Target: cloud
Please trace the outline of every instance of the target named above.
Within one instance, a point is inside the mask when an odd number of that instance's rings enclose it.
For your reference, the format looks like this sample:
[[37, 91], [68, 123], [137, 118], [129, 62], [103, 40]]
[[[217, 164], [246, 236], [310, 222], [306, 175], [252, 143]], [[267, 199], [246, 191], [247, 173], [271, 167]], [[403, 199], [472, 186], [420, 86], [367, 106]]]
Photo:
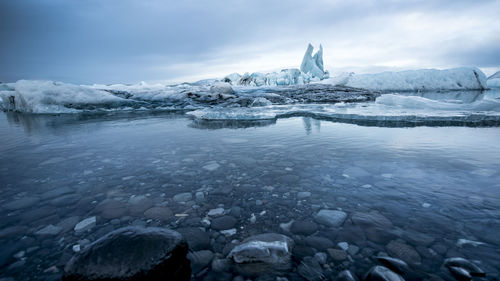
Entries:
[[393, 0], [371, 1], [302, 1], [241, 1], [175, 1], [89, 0], [85, 1], [59, 0], [0, 1], [0, 37], [5, 39], [0, 46], [0, 80], [10, 81], [22, 78], [52, 79], [80, 83], [107, 83], [188, 79], [216, 77], [233, 72], [269, 71], [285, 67], [298, 67], [307, 43], [312, 42], [315, 46], [322, 42], [325, 49], [325, 65], [332, 70], [368, 71], [372, 70], [439, 67], [450, 67], [464, 64], [491, 68], [498, 67], [500, 21], [495, 13], [500, 7], [499, 1], [454, 1], [448, 0], [426, 1], [397, 1]]

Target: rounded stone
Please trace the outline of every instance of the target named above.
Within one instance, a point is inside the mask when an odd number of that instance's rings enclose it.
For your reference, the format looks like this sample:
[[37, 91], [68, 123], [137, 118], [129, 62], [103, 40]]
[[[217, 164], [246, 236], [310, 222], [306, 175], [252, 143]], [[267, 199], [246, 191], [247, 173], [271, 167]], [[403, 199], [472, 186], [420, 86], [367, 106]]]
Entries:
[[311, 221], [295, 221], [291, 224], [290, 231], [294, 234], [303, 235], [307, 236], [312, 234], [316, 232], [318, 228], [317, 224]]
[[236, 224], [237, 223], [237, 219], [231, 216], [221, 216], [223, 217], [219, 217], [212, 220], [211, 224], [211, 228], [217, 230], [225, 230], [233, 228]]
[[314, 218], [316, 222], [329, 226], [333, 227], [337, 227], [341, 226], [344, 222], [347, 216], [346, 212], [335, 210], [329, 210], [323, 209], [325, 210], [320, 210], [315, 216]]

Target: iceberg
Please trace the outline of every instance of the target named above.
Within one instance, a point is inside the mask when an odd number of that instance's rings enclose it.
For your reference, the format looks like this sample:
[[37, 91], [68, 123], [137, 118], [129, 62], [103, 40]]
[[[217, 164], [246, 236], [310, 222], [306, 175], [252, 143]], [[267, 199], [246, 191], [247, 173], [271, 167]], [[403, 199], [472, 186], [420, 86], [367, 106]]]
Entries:
[[500, 71], [498, 71], [492, 75], [489, 78], [488, 76], [487, 83], [488, 87], [495, 88], [500, 88]]
[[323, 49], [321, 44], [317, 53], [313, 57], [312, 53], [314, 48], [310, 43], [304, 55], [303, 60], [301, 64], [300, 70], [304, 73], [309, 74], [314, 77], [321, 79], [328, 78], [328, 72], [324, 70], [323, 59]]
[[443, 70], [429, 69], [401, 71], [402, 72], [385, 72], [374, 74], [356, 74], [343, 77], [345, 79], [336, 80], [332, 78], [322, 81], [322, 83], [330, 83], [339, 86], [345, 86], [380, 91], [400, 91], [415, 92], [428, 91], [451, 90], [483, 90], [488, 88], [487, 81], [485, 74], [477, 68], [471, 68], [463, 67]]
[[111, 104], [124, 102], [122, 98], [115, 96], [105, 91], [93, 89], [65, 83], [48, 81], [24, 80], [20, 80], [15, 83], [4, 84], [3, 88], [7, 90], [0, 90], [0, 97], [2, 100], [2, 106], [4, 110], [32, 113], [69, 113], [76, 112], [81, 106], [90, 107], [99, 107], [105, 104]]
[[313, 77], [309, 74], [304, 73], [297, 69], [284, 69], [279, 72], [264, 73], [256, 72], [251, 74], [247, 73], [240, 75], [236, 73], [231, 74], [223, 78], [222, 81], [237, 86], [252, 86], [256, 87], [269, 86], [281, 86], [300, 85], [307, 84], [313, 81], [318, 81], [319, 79]]
[[329, 72], [324, 70], [323, 55], [323, 49], [321, 45], [317, 53], [312, 56], [313, 46], [309, 44], [303, 59], [300, 69], [293, 68], [291, 69], [284, 69], [279, 72], [263, 73], [257, 72], [251, 73], [246, 73], [242, 75], [235, 73], [228, 75], [222, 79], [222, 82], [230, 83], [231, 85], [248, 86], [260, 87], [265, 86], [279, 86], [302, 85], [312, 82], [316, 82], [329, 77]]

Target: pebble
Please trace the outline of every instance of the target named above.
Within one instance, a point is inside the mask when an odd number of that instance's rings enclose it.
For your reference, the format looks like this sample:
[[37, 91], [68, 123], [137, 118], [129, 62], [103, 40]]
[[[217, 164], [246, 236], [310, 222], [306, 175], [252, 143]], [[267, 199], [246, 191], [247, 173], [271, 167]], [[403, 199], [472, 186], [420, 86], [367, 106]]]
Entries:
[[220, 231], [220, 233], [227, 237], [229, 237], [235, 235], [237, 232], [238, 231], [234, 228], [226, 230], [224, 230]]
[[95, 216], [84, 219], [77, 224], [75, 225], [74, 230], [77, 232], [82, 232], [89, 229], [93, 228], [96, 224], [96, 218]]
[[345, 251], [347, 251], [349, 248], [349, 244], [346, 242], [340, 242], [337, 244], [339, 248]]
[[223, 209], [225, 208], [215, 208], [217, 209], [212, 209], [206, 214], [209, 216], [213, 217], [217, 217], [223, 215], [225, 210]]
[[305, 192], [298, 192], [297, 194], [297, 198], [299, 199], [303, 199], [311, 197], [311, 192], [303, 191]]
[[221, 216], [223, 217], [219, 217], [212, 220], [211, 224], [211, 228], [217, 230], [225, 230], [233, 228], [236, 224], [237, 223], [237, 219], [231, 216]]
[[49, 225], [41, 229], [34, 233], [37, 235], [57, 235], [62, 231], [62, 227], [60, 227], [52, 225]]
[[78, 244], [74, 245], [72, 247], [73, 252], [77, 253], [80, 252], [81, 248], [82, 247]]
[[213, 171], [217, 170], [220, 166], [217, 162], [213, 161], [215, 162], [210, 162], [203, 166], [202, 168], [208, 171]]
[[179, 203], [183, 203], [188, 201], [192, 199], [192, 194], [188, 192], [184, 192], [186, 193], [180, 193], [175, 195], [173, 198], [174, 201]]

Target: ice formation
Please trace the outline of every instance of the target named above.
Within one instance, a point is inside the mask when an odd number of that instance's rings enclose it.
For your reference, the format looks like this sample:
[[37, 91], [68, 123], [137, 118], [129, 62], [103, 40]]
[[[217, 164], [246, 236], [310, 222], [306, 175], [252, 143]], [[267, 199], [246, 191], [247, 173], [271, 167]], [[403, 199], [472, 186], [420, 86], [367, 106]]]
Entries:
[[259, 87], [264, 86], [278, 86], [301, 85], [319, 81], [328, 77], [328, 71], [324, 71], [323, 56], [323, 49], [321, 45], [319, 50], [316, 54], [312, 55], [313, 50], [313, 46], [309, 44], [303, 59], [300, 69], [284, 69], [279, 72], [265, 73], [255, 72], [251, 74], [247, 73], [241, 75], [237, 73], [233, 73], [223, 78], [222, 81], [229, 83], [232, 85], [251, 86], [255, 86]]
[[323, 59], [323, 49], [321, 44], [317, 53], [312, 56], [313, 49], [313, 45], [309, 44], [305, 54], [304, 55], [302, 63], [300, 69], [303, 73], [309, 74], [314, 77], [321, 79], [328, 78], [328, 72], [324, 70]]
[[500, 88], [500, 70], [489, 77], [488, 78], [487, 83], [488, 87], [495, 88]]
[[120, 103], [124, 100], [105, 91], [93, 89], [65, 83], [48, 81], [24, 80], [20, 80], [15, 83], [3, 84], [6, 90], [0, 90], [0, 96], [4, 110], [8, 110], [32, 113], [65, 113], [76, 112], [80, 106], [92, 107], [90, 106], [100, 107], [106, 104]]
[[373, 74], [356, 74], [346, 77], [340, 81], [336, 81], [332, 78], [322, 81], [322, 83], [331, 83], [335, 85], [340, 85], [371, 90], [386, 91], [417, 91], [456, 90], [482, 90], [487, 88], [486, 76], [482, 71], [476, 68], [469, 68], [464, 67], [444, 70], [429, 69], [412, 70], [397, 72], [385, 72]]

